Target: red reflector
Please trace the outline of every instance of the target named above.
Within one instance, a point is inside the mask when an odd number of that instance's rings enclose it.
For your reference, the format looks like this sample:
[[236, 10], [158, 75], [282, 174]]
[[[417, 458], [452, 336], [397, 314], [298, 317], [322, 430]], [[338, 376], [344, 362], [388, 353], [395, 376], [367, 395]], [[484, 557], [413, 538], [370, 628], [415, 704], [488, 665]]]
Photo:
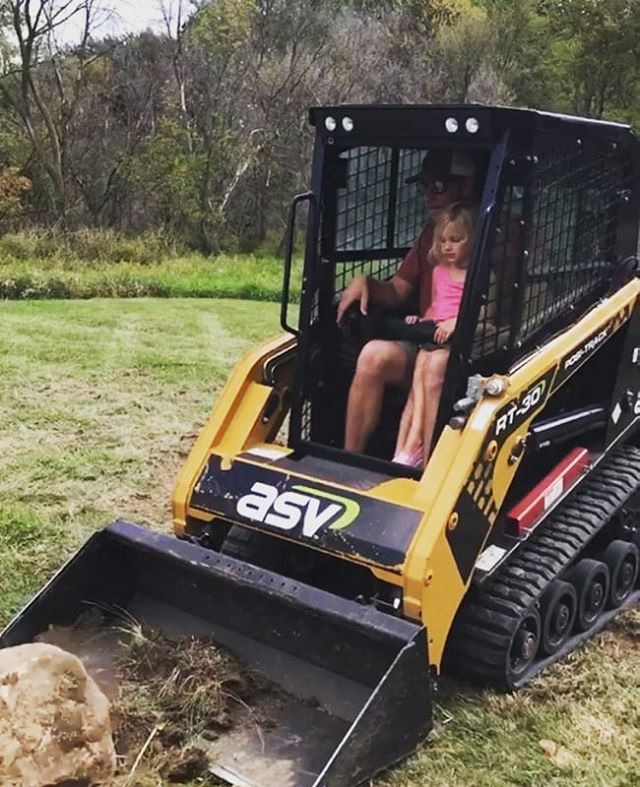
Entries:
[[507, 519], [512, 526], [517, 529], [519, 535], [523, 535], [534, 527], [546, 511], [548, 511], [588, 466], [589, 453], [586, 448], [576, 447], [560, 462], [521, 500], [508, 512]]

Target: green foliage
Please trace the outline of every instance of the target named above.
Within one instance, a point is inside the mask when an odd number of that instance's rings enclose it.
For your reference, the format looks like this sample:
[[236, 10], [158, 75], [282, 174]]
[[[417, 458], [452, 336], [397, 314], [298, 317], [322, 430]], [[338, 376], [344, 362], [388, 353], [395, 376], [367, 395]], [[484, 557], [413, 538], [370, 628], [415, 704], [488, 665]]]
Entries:
[[190, 152], [187, 132], [178, 122], [170, 118], [164, 118], [153, 135], [147, 138], [143, 151], [129, 162], [129, 177], [138, 188], [149, 209], [161, 226], [171, 230], [178, 228], [185, 223], [189, 224], [197, 221], [198, 209], [198, 191], [202, 174], [202, 161]]
[[640, 74], [640, 0], [514, 0], [508, 3], [501, 0], [477, 0], [477, 4], [487, 9], [495, 38], [495, 62], [511, 90], [514, 103], [591, 116], [631, 120], [639, 114], [640, 96], [638, 85]]
[[[289, 198], [307, 188], [312, 136], [306, 122], [308, 106], [339, 103], [421, 103], [447, 101], [512, 104], [640, 122], [640, 0], [260, 0], [204, 0], [178, 28], [159, 36], [149, 32], [122, 41], [90, 39], [80, 46], [49, 51], [47, 24], [35, 28], [27, 23], [28, 5], [11, 0], [15, 13], [0, 17], [0, 94], [0, 157], [11, 189], [0, 188], [0, 230], [37, 222], [70, 230], [88, 227], [112, 228], [132, 234], [158, 230], [199, 252], [249, 251], [277, 245], [284, 234]], [[32, 45], [10, 54], [12, 36], [1, 34], [3, 17]], [[124, 253], [123, 259], [138, 258], [134, 251]]]
[[[80, 247], [76, 244], [76, 253], [71, 254], [53, 238], [31, 234], [0, 237], [0, 299], [27, 300], [109, 297], [195, 297], [243, 298], [251, 300], [280, 301], [282, 286], [282, 263], [280, 258], [265, 256], [228, 256], [207, 257], [196, 254], [181, 257], [159, 248], [163, 236], [149, 236], [146, 248], [142, 239], [131, 239], [129, 249], [137, 253], [127, 261], [123, 253], [123, 243], [114, 242], [104, 250], [99, 247], [100, 232], [83, 247], [94, 255], [90, 258], [79, 256]], [[292, 300], [297, 300], [300, 291], [301, 261], [296, 260], [292, 277]], [[153, 239], [158, 243], [158, 254], [152, 257]], [[30, 256], [25, 252], [36, 249], [37, 253]]]
[[[565, 0], [548, 4], [546, 11], [553, 40], [552, 49], [558, 73], [558, 83], [554, 94], [557, 104], [581, 113], [602, 117], [607, 111], [631, 108], [639, 100], [638, 81], [640, 74], [640, 2], [635, 0]], [[562, 98], [569, 86], [568, 100]]]
[[252, 17], [256, 10], [255, 0], [210, 0], [212, 1], [199, 7], [189, 24], [188, 31], [189, 38], [208, 48], [221, 60], [228, 60], [235, 52], [246, 44], [251, 32]]
[[[470, 89], [479, 67], [486, 59], [492, 44], [492, 30], [487, 12], [470, 0], [455, 0], [451, 3], [452, 17], [448, 24], [441, 27], [436, 39], [441, 69], [441, 91], [444, 99], [458, 102], [471, 101]], [[493, 102], [498, 103], [497, 97], [492, 97]]]
[[408, 24], [413, 25], [418, 34], [429, 37], [436, 33], [441, 26], [451, 23], [457, 16], [459, 12], [456, 0], [353, 0], [353, 7], [358, 11], [368, 14], [383, 14], [390, 11], [400, 12], [406, 19]]
[[110, 230], [92, 230], [86, 229], [65, 233], [53, 230], [34, 229], [17, 233], [10, 233], [0, 236], [0, 267], [9, 260], [33, 263], [33, 270], [37, 269], [39, 261], [50, 259], [66, 260], [71, 266], [76, 260], [88, 263], [99, 262], [148, 264], [176, 256], [183, 249], [176, 239], [159, 232], [148, 232], [135, 236], [127, 235]]

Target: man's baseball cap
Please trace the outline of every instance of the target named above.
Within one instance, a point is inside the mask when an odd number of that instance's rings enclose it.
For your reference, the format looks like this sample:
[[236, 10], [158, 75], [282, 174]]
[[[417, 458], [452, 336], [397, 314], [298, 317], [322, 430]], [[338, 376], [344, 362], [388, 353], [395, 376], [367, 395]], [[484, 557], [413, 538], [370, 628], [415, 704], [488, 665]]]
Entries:
[[467, 150], [434, 149], [427, 152], [422, 161], [420, 171], [406, 179], [405, 183], [410, 184], [419, 182], [425, 185], [439, 182], [443, 184], [448, 182], [451, 177], [475, 177], [475, 164], [473, 158]]

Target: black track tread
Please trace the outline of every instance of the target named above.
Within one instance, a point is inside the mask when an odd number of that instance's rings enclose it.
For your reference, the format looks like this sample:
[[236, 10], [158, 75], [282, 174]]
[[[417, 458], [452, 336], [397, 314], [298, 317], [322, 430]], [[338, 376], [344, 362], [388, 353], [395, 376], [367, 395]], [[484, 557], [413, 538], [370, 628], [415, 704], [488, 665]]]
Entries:
[[[615, 513], [640, 486], [640, 449], [625, 445], [603, 460], [572, 496], [529, 536], [484, 585], [471, 588], [459, 610], [447, 643], [446, 668], [458, 674], [501, 688], [513, 688], [506, 667], [512, 639], [524, 614], [539, 601], [551, 582], [571, 565], [583, 548], [610, 520]], [[526, 674], [518, 678], [518, 687], [537, 671], [535, 660]]]

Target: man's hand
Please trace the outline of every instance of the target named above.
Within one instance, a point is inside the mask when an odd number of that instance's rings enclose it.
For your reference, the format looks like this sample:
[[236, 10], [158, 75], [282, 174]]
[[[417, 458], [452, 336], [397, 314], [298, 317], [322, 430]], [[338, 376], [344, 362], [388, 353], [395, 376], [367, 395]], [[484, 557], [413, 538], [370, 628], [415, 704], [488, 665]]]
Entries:
[[405, 323], [408, 325], [414, 325], [421, 321], [419, 315], [407, 315], [405, 318]]
[[450, 318], [439, 323], [434, 333], [434, 339], [436, 343], [441, 344], [445, 343], [451, 336], [455, 328], [456, 322], [456, 318]]
[[360, 311], [362, 315], [366, 315], [368, 310], [369, 297], [370, 293], [368, 277], [362, 274], [355, 277], [343, 292], [337, 310], [337, 323], [340, 325], [347, 310], [355, 303], [360, 302]]

